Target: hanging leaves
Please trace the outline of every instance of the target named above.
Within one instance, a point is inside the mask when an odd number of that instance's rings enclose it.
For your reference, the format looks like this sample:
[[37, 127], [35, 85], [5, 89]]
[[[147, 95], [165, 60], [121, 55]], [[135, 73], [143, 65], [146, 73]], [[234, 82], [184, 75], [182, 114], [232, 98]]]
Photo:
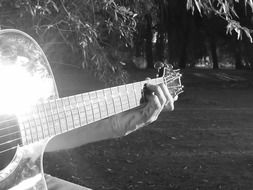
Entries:
[[[243, 34], [245, 34], [252, 44], [252, 29], [241, 25], [241, 23], [237, 20], [240, 20], [239, 16], [235, 10], [235, 6], [239, 6], [239, 0], [204, 0], [202, 1], [198, 0], [194, 0], [194, 4], [192, 0], [187, 0], [187, 7], [188, 11], [190, 9], [194, 12], [195, 8], [195, 6], [200, 14], [202, 13], [202, 12], [206, 14], [210, 14], [210, 12], [218, 16], [223, 19], [227, 22], [227, 34], [228, 34], [232, 35], [234, 31], [235, 32], [238, 40], [242, 39]], [[251, 9], [252, 13], [253, 13], [253, 0], [244, 0], [245, 11], [246, 10], [248, 5]]]

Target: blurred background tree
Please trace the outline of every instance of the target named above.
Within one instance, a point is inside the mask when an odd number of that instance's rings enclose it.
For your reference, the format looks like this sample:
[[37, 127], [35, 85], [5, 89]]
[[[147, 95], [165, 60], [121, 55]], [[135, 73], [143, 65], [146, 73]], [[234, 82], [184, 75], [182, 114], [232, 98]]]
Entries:
[[126, 67], [133, 65], [139, 68], [153, 68], [154, 63], [158, 61], [170, 63], [177, 67], [184, 68], [188, 67], [221, 68], [251, 69], [253, 58], [251, 54], [252, 44], [252, 16], [253, 4], [251, 0], [179, 0], [80, 0], [0, 0], [0, 29], [11, 28], [16, 28], [24, 31], [33, 36], [40, 44], [46, 53], [52, 66], [56, 67], [60, 63], [91, 70], [95, 76], [111, 85], [126, 82], [127, 76]]

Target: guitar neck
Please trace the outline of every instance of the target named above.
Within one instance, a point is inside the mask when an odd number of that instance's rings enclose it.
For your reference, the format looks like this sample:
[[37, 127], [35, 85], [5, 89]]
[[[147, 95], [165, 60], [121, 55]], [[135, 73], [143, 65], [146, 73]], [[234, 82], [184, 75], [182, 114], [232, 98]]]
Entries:
[[[32, 143], [55, 135], [64, 133], [69, 131], [103, 119], [108, 117], [134, 108], [140, 106], [141, 92], [146, 81], [141, 81], [133, 83], [105, 89], [71, 96], [48, 101], [42, 104], [35, 105], [31, 112], [25, 114], [19, 117], [20, 129], [22, 141], [24, 145]], [[148, 82], [152, 84], [160, 84], [164, 82], [163, 76], [159, 78], [151, 79]]]

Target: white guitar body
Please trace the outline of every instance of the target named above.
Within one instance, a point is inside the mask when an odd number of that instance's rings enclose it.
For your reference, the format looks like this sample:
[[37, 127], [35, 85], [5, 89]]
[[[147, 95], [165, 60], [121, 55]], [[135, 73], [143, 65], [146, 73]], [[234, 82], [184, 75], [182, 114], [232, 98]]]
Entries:
[[[43, 153], [50, 139], [57, 135], [88, 124], [134, 108], [140, 105], [141, 93], [144, 85], [147, 81], [142, 81], [96, 91], [60, 98], [59, 97], [52, 71], [45, 55], [40, 47], [33, 38], [23, 32], [16, 30], [0, 30], [0, 86], [1, 90], [0, 97], [0, 190], [47, 190], [47, 185], [44, 177], [43, 168]], [[166, 67], [162, 73], [160, 69], [160, 77], [148, 80], [152, 84], [166, 84], [172, 96], [174, 97], [182, 92], [181, 75], [170, 67]]]
[[[45, 138], [33, 143], [22, 143], [24, 139], [21, 138], [21, 133], [16, 133], [12, 132], [20, 130], [19, 122], [16, 116], [1, 113], [0, 118], [0, 130], [3, 134], [0, 137], [0, 189], [3, 190], [47, 190], [47, 187], [43, 171], [43, 156], [44, 150], [50, 138]], [[33, 38], [29, 36], [26, 33], [16, 30], [9, 29], [0, 31], [0, 53], [1, 57], [0, 61], [0, 65], [8, 66], [18, 64], [25, 68], [29, 72], [36, 76], [36, 72], [39, 73], [42, 81], [45, 79], [47, 83], [52, 83], [46, 87], [51, 88], [46, 95], [42, 92], [41, 97], [37, 97], [37, 101], [42, 102], [51, 99], [58, 98], [58, 93], [50, 66], [45, 55], [40, 47]], [[5, 60], [10, 57], [13, 52], [17, 58], [16, 60], [11, 59], [12, 62]], [[34, 56], [37, 61], [30, 60], [26, 60], [27, 57], [33, 59]], [[24, 51], [21, 53], [16, 51]], [[3, 61], [7, 61], [4, 64]], [[21, 80], [20, 78], [16, 80]], [[4, 90], [3, 88], [1, 94]], [[12, 92], [5, 92], [10, 93]]]
[[7, 189], [14, 190], [47, 190], [47, 187], [43, 171], [43, 155], [46, 143], [46, 141], [43, 141], [29, 145], [27, 145], [22, 147], [18, 147], [12, 161], [10, 163], [7, 167], [0, 171], [0, 189], [7, 190]]

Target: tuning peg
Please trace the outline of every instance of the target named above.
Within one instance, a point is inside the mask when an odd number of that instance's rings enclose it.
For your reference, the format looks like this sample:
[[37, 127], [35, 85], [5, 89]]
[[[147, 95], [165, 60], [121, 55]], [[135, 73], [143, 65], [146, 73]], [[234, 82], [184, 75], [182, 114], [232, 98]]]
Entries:
[[159, 71], [161, 68], [165, 67], [165, 64], [163, 63], [164, 62], [158, 61], [154, 64], [154, 68]]
[[173, 65], [169, 64], [165, 64], [165, 67], [168, 69], [172, 70], [173, 69]]

